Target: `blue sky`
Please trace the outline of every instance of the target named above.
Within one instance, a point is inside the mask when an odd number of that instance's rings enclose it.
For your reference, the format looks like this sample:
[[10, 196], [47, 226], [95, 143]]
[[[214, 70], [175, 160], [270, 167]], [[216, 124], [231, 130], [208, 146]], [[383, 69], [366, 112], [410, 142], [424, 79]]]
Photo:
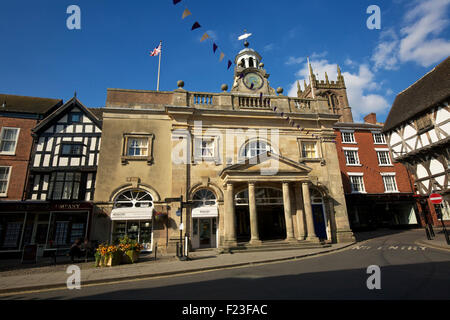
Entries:
[[[326, 70], [331, 81], [336, 78], [336, 63], [340, 66], [346, 81], [351, 106], [356, 120], [371, 112], [377, 112], [379, 121], [384, 121], [396, 94], [410, 85], [450, 54], [449, 12], [450, 0], [396, 1], [267, 1], [263, 0], [229, 1], [184, 0], [174, 6], [171, 0], [122, 1], [110, 0], [54, 0], [28, 1], [1, 1], [0, 37], [1, 93], [70, 99], [76, 90], [79, 99], [89, 107], [105, 106], [106, 88], [118, 88], [156, 90], [158, 58], [147, 55], [162, 39], [163, 43], [160, 90], [175, 90], [177, 80], [185, 80], [185, 90], [219, 92], [221, 84], [226, 83], [231, 87], [233, 75], [232, 67], [228, 71], [226, 61], [233, 60], [243, 43], [236, 38], [246, 29], [253, 34], [249, 39], [250, 45], [262, 55], [266, 70], [271, 74], [269, 80], [272, 87], [283, 87], [286, 94], [294, 94], [296, 80], [303, 80], [306, 75], [306, 56], [310, 57], [315, 72], [322, 79]], [[366, 26], [367, 6], [377, 4], [381, 10], [381, 30], [369, 30]], [[70, 30], [66, 27], [67, 7], [74, 4], [81, 8], [81, 30]], [[208, 32], [219, 47], [218, 52], [212, 53], [212, 40], [199, 41], [204, 32]], [[192, 16], [181, 19], [182, 11], [188, 7]], [[189, 30], [196, 20], [203, 26], [195, 31]], [[225, 54], [224, 60], [219, 62], [220, 50]]]

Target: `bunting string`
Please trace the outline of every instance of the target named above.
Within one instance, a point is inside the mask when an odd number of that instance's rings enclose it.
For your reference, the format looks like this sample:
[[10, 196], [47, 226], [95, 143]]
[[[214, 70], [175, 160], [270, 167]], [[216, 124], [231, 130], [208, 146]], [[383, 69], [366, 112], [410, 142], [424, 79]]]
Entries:
[[[277, 108], [275, 105], [272, 110], [288, 122], [290, 126], [295, 127], [301, 131], [306, 130], [306, 135], [308, 135], [309, 131], [302, 127], [294, 121], [288, 116], [285, 117], [284, 112], [276, 112]], [[210, 36], [206, 31], [201, 38], [199, 42], [203, 42], [208, 39], [212, 39], [212, 45], [213, 53], [214, 55], [219, 48], [217, 44]], [[187, 7], [183, 11], [181, 18], [184, 19], [192, 15], [191, 11]], [[192, 24], [191, 31], [202, 28], [201, 24], [197, 20]], [[219, 61], [220, 63], [226, 56], [224, 52], [220, 50]], [[227, 70], [229, 70], [232, 65], [232, 61], [228, 59], [227, 62]], [[175, 6], [183, 0], [172, 0]], [[263, 98], [263, 95], [264, 94], [260, 93], [260, 100], [262, 105]], [[242, 72], [239, 76], [239, 79], [242, 79], [244, 75]], [[319, 137], [319, 135], [312, 134], [313, 137]], [[252, 82], [251, 87], [252, 88], [254, 84]], [[333, 142], [337, 142], [334, 139]]]

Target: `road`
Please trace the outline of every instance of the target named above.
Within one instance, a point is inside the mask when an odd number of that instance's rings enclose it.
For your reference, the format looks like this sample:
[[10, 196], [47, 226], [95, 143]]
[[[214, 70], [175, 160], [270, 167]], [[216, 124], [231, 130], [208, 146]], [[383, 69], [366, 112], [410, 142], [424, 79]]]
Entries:
[[[450, 252], [418, 246], [414, 241], [425, 236], [422, 230], [410, 230], [370, 239], [360, 244], [338, 252], [293, 261], [197, 273], [193, 274], [88, 286], [84, 286], [79, 290], [58, 290], [27, 293], [1, 297], [3, 299], [155, 299], [193, 299], [231, 299], [235, 300], [258, 299], [450, 299]], [[381, 289], [368, 290], [366, 283], [369, 275], [366, 268], [372, 264], [380, 267], [380, 277]]]

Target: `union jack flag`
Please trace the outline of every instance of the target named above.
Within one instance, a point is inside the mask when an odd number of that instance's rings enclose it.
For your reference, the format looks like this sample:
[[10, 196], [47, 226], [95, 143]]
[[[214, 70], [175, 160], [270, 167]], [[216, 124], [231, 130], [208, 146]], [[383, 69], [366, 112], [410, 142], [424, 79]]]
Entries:
[[161, 53], [161, 42], [158, 47], [157, 47], [152, 51], [150, 52], [150, 56], [156, 56]]

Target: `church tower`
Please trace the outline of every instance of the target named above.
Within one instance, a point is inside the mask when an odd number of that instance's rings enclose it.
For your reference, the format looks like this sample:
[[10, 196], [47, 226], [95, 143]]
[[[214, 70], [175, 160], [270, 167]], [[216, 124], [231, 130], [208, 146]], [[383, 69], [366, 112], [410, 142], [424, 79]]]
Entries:
[[265, 71], [263, 62], [261, 64], [262, 57], [254, 49], [249, 48], [249, 44], [246, 40], [244, 43], [245, 48], [238, 53], [235, 58], [234, 82], [232, 87], [231, 92], [238, 92], [249, 93], [275, 95], [275, 90], [270, 87], [268, 80], [270, 75]]
[[322, 97], [327, 99], [328, 105], [330, 112], [340, 115], [339, 122], [353, 122], [351, 108], [349, 105], [346, 89], [344, 78], [341, 73], [340, 67], [337, 65], [337, 81], [329, 81], [327, 73], [325, 71], [325, 80], [317, 80], [308, 58], [309, 80], [309, 86], [304, 81], [304, 91], [301, 90], [299, 83], [297, 83], [297, 95], [300, 99], [306, 97], [311, 98]]

